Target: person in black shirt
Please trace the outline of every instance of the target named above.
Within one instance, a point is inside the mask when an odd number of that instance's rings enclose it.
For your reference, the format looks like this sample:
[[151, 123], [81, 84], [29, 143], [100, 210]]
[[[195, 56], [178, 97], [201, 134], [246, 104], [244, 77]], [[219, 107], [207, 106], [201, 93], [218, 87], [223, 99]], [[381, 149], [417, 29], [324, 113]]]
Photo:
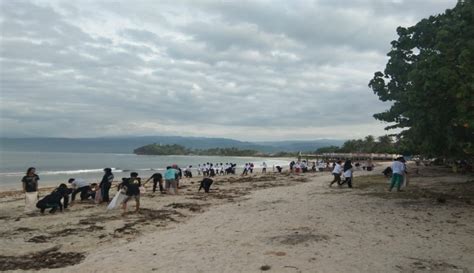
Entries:
[[389, 165], [386, 169], [385, 168], [383, 172], [382, 172], [386, 178], [391, 178], [393, 173], [392, 169]]
[[36, 169], [34, 167], [30, 167], [29, 169], [28, 167], [26, 174], [22, 179], [22, 185], [23, 191], [25, 194], [25, 212], [29, 213], [34, 211], [35, 209], [35, 205], [38, 200], [38, 181], [40, 180], [39, 176], [35, 173]]
[[147, 180], [143, 185], [144, 186], [151, 180], [153, 179], [153, 194], [156, 190], [157, 184], [159, 184], [159, 188], [161, 193], [164, 193], [163, 183], [163, 179], [161, 173], [155, 173], [148, 179]]
[[130, 174], [130, 178], [126, 179], [123, 179], [122, 186], [122, 188], [126, 189], [126, 196], [127, 196], [123, 203], [123, 213], [125, 214], [127, 210], [127, 203], [130, 199], [134, 198], [136, 203], [136, 210], [134, 211], [138, 212], [139, 211], [140, 203], [140, 193], [141, 179], [135, 171]]
[[110, 201], [109, 192], [110, 189], [114, 178], [111, 168], [104, 168], [104, 175], [99, 185], [100, 189], [101, 189], [102, 201], [104, 202], [108, 202]]
[[[67, 184], [59, 184], [61, 185], [48, 195], [47, 194], [44, 198], [37, 202], [36, 207], [40, 209], [42, 214], [43, 212], [44, 214], [45, 209], [50, 208], [52, 209], [48, 212], [51, 213], [55, 213], [59, 207], [61, 212], [63, 211], [63, 207], [66, 208], [68, 207], [69, 198], [69, 194], [73, 193], [72, 192], [72, 189], [68, 189], [66, 185]], [[62, 199], [64, 199], [64, 206], [61, 202]]]
[[204, 178], [201, 182], [198, 191], [199, 192], [203, 187], [205, 191], [207, 193], [209, 193], [210, 188], [213, 182], [213, 180], [209, 178]]

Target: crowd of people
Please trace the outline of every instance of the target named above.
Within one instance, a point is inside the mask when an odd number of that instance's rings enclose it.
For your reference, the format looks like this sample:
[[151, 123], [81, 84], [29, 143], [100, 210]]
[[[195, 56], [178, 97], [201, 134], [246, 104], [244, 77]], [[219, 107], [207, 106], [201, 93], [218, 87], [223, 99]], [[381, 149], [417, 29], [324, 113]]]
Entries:
[[[49, 207], [51, 213], [55, 213], [58, 209], [62, 211], [75, 201], [78, 193], [81, 201], [91, 200], [97, 204], [103, 203], [108, 204], [114, 203], [109, 194], [115, 177], [111, 168], [103, 168], [104, 173], [99, 183], [90, 183], [81, 178], [69, 178], [68, 184], [62, 183], [49, 194], [38, 201], [38, 183], [40, 179], [34, 167], [30, 167], [22, 179], [23, 191], [25, 195], [25, 211], [31, 212], [39, 208], [42, 214]], [[191, 164], [183, 170], [175, 164], [167, 167], [163, 174], [158, 172], [154, 173], [143, 183], [137, 172], [131, 172], [129, 177], [122, 178], [121, 183], [117, 183], [117, 193], [114, 198], [122, 194], [123, 198], [120, 203], [125, 213], [127, 209], [127, 203], [133, 199], [136, 205], [136, 212], [140, 207], [140, 194], [145, 192], [145, 186], [151, 181], [153, 194], [158, 190], [163, 194], [177, 195], [179, 191], [179, 181], [184, 177], [193, 177], [193, 172], [202, 177], [198, 191], [202, 189], [208, 194], [213, 183], [212, 176], [236, 174], [236, 163], [218, 163], [214, 164], [207, 162], [194, 168]], [[340, 159], [334, 162], [319, 160], [311, 162], [304, 160], [290, 161], [289, 172], [296, 173], [317, 172], [330, 170], [334, 178], [329, 185], [336, 183], [340, 186], [347, 184], [349, 188], [352, 188], [353, 173], [354, 169], [360, 170], [361, 164], [357, 162], [353, 168], [351, 160], [347, 160], [343, 163]], [[407, 172], [404, 159], [402, 157], [396, 159], [383, 173], [391, 178], [390, 191], [395, 187], [400, 190]], [[244, 164], [241, 176], [249, 175], [254, 172], [255, 164], [250, 162]], [[284, 167], [273, 165], [273, 172], [281, 173]], [[262, 174], [267, 172], [267, 165], [265, 161], [260, 165]], [[363, 164], [363, 170], [372, 170], [373, 163]]]
[[[213, 177], [217, 175], [224, 175], [235, 174], [235, 172], [237, 164], [233, 163], [215, 163], [215, 164], [207, 162], [203, 164], [199, 164], [197, 168], [197, 174], [200, 175], [209, 177]], [[189, 173], [191, 173], [192, 166], [189, 166], [188, 169]]]

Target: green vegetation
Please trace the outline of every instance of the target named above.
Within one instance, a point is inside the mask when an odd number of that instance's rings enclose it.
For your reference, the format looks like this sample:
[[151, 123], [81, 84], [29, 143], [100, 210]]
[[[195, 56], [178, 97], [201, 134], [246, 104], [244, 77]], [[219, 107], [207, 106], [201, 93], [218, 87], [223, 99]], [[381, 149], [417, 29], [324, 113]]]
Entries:
[[373, 136], [369, 135], [363, 139], [355, 139], [346, 141], [341, 147], [333, 146], [324, 147], [317, 149], [316, 153], [398, 153], [401, 151], [399, 142], [394, 142], [392, 137], [387, 135], [378, 137], [377, 141]]
[[456, 6], [442, 14], [423, 19], [414, 26], [408, 28], [398, 27], [397, 32], [399, 36], [398, 40], [392, 42], [392, 50], [387, 54], [390, 58], [383, 72], [376, 72], [369, 85], [380, 100], [393, 102], [392, 106], [387, 111], [373, 115], [376, 119], [392, 123], [386, 129], [400, 128], [404, 130], [398, 135], [400, 148], [415, 154], [421, 154], [432, 157], [437, 156], [447, 158], [473, 158], [474, 148], [472, 142], [474, 134], [474, 1], [458, 1]]
[[198, 149], [193, 150], [180, 145], [175, 144], [169, 145], [161, 145], [154, 143], [156, 144], [151, 144], [140, 147], [134, 150], [134, 154], [145, 155], [202, 155], [225, 156], [264, 156], [260, 153], [258, 151], [245, 149], [246, 150], [242, 150], [235, 148], [215, 148], [202, 150]]
[[154, 143], [156, 144], [151, 144], [140, 147], [134, 150], [135, 155], [136, 154], [143, 155], [187, 155], [193, 153], [188, 149], [180, 145], [175, 144], [169, 145], [161, 145]]

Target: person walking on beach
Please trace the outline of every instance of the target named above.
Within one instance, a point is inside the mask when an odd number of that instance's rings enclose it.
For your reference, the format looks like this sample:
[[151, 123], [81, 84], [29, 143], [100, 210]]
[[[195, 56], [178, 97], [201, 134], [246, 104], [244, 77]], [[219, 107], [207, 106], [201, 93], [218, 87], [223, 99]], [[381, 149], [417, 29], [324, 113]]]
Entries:
[[168, 194], [177, 194], [178, 192], [176, 178], [177, 170], [171, 167], [172, 166], [167, 166], [167, 169], [164, 174], [165, 182], [165, 188]]
[[36, 168], [32, 167], [31, 167], [27, 169], [26, 174], [22, 179], [22, 185], [23, 191], [25, 194], [25, 212], [28, 213], [35, 211], [35, 206], [38, 200], [38, 182], [40, 179], [38, 175], [36, 175]]
[[405, 165], [405, 161], [403, 157], [398, 157], [400, 158], [395, 159], [391, 165], [392, 171], [392, 175], [390, 187], [389, 186], [389, 191], [392, 191], [396, 184], [397, 188], [397, 191], [400, 191], [400, 189], [403, 183], [406, 170]]
[[341, 184], [341, 177], [342, 169], [341, 165], [342, 161], [340, 160], [338, 160], [338, 161], [334, 163], [334, 167], [332, 173], [334, 177], [333, 181], [331, 182], [329, 186], [331, 186], [335, 183]]
[[138, 212], [140, 207], [140, 193], [141, 179], [136, 172], [132, 172], [131, 174], [130, 172], [130, 178], [126, 179], [122, 182], [122, 188], [126, 189], [126, 197], [124, 201], [123, 202], [123, 213], [124, 215], [127, 211], [127, 203], [131, 198], [135, 199], [136, 207], [135, 211]]
[[266, 173], [267, 166], [266, 162], [263, 162], [262, 165], [262, 173]]
[[99, 185], [101, 192], [102, 202], [106, 202], [108, 203], [110, 201], [109, 192], [110, 189], [114, 178], [111, 168], [104, 168], [104, 175]]
[[143, 185], [144, 186], [151, 180], [153, 180], [153, 188], [152, 192], [155, 193], [157, 187], [157, 183], [159, 185], [159, 189], [161, 193], [164, 193], [163, 183], [163, 179], [161, 173], [154, 173], [151, 177], [147, 179]]
[[347, 183], [349, 188], [353, 188], [352, 187], [353, 167], [351, 163], [351, 160], [346, 160], [343, 167], [343, 172], [345, 179], [343, 183], [341, 184]]

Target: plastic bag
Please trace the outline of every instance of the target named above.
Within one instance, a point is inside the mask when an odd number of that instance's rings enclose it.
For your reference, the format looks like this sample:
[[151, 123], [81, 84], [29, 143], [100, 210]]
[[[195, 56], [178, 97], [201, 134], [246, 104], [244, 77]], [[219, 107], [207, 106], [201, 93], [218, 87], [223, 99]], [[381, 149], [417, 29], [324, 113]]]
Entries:
[[116, 209], [120, 207], [120, 206], [124, 201], [126, 199], [126, 195], [124, 194], [120, 191], [118, 191], [115, 195], [111, 202], [108, 204], [107, 209], [108, 210]]

